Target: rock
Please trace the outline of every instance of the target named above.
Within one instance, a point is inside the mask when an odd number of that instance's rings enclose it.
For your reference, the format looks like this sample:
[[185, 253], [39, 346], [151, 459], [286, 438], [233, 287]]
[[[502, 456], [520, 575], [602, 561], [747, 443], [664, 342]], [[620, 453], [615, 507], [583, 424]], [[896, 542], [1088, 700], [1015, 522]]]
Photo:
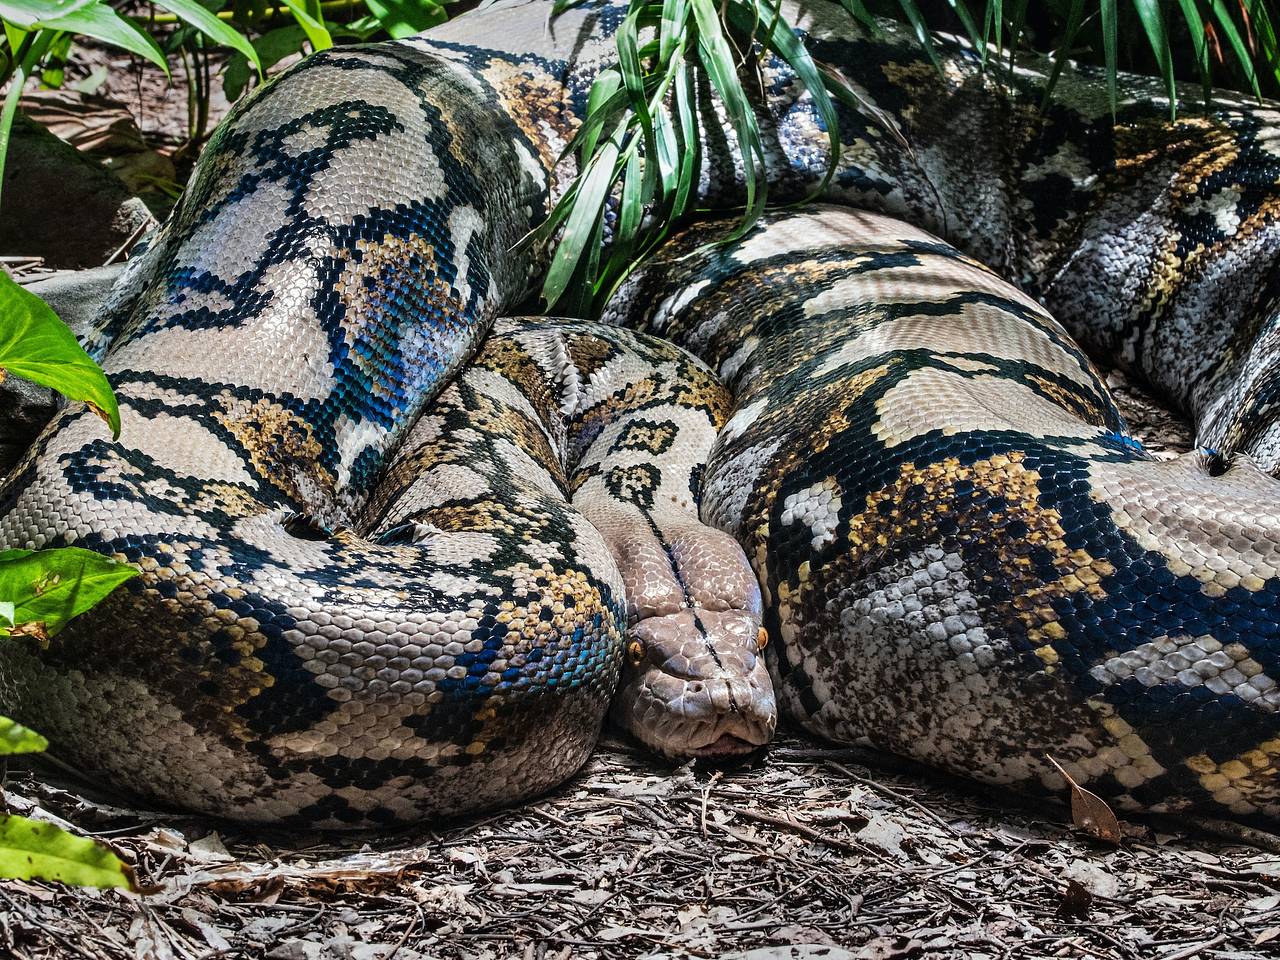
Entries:
[[[60, 397], [53, 391], [16, 376], [7, 376], [0, 384], [0, 476], [12, 468], [58, 409]], [[124, 268], [124, 263], [88, 270], [56, 273], [27, 284], [26, 288], [46, 301], [82, 341], [93, 324], [112, 285]]]
[[68, 270], [42, 276], [25, 284], [25, 288], [40, 297], [51, 306], [83, 343], [111, 289], [126, 265], [122, 262], [86, 270]]
[[117, 250], [154, 220], [143, 202], [132, 194], [117, 176], [38, 125], [19, 115], [15, 120], [5, 168], [0, 221], [0, 255], [40, 256], [48, 266], [58, 269], [94, 268], [105, 263]]

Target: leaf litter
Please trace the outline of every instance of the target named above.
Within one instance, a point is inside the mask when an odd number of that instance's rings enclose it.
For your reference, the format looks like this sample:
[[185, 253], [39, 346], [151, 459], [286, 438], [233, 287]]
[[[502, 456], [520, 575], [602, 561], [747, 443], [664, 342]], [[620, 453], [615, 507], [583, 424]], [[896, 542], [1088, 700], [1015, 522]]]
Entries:
[[419, 960], [423, 958], [737, 956], [745, 960], [946, 957], [1244, 958], [1268, 956], [1280, 941], [1280, 855], [1163, 822], [1130, 822], [1122, 845], [1102, 844], [1072, 826], [1068, 803], [1010, 807], [1008, 797], [853, 748], [833, 748], [787, 732], [756, 764], [735, 769], [665, 766], [628, 743], [610, 736], [580, 775], [551, 795], [526, 806], [427, 829], [347, 835], [266, 831], [201, 818], [113, 804], [43, 768], [11, 771], [5, 790], [13, 812], [72, 823], [111, 842], [132, 865], [149, 895], [73, 889], [30, 881], [0, 882], [0, 955], [18, 960], [260, 957], [283, 960]]
[[[1127, 818], [1097, 836], [1073, 824], [1071, 807], [1082, 802], [1065, 789], [1059, 803], [1020, 804], [1005, 791], [986, 789], [858, 748], [836, 748], [784, 730], [766, 756], [740, 768], [669, 767], [623, 739], [608, 735], [582, 772], [548, 797], [470, 820], [382, 833], [340, 835], [275, 831], [132, 805], [75, 781], [43, 757], [11, 759], [4, 785], [8, 811], [75, 827], [109, 842], [132, 866], [145, 893], [71, 888], [36, 881], [0, 881], [0, 956], [14, 960], [426, 960], [426, 958], [518, 958], [726, 957], [732, 960], [910, 960], [910, 958], [1244, 960], [1280, 952], [1280, 836], [1205, 818]], [[1168, 418], [1151, 417], [1121, 390], [1121, 405], [1148, 446], [1185, 450], [1187, 431]], [[1074, 819], [1106, 818], [1086, 800]]]

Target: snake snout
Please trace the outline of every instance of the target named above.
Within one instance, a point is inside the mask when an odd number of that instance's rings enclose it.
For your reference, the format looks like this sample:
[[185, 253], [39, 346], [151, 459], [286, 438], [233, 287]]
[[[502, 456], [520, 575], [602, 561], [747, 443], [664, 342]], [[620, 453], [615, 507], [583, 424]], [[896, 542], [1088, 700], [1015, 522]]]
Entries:
[[741, 610], [715, 611], [687, 609], [674, 614], [643, 619], [629, 631], [627, 657], [622, 686], [614, 702], [613, 714], [616, 721], [650, 748], [671, 758], [707, 757], [726, 758], [749, 754], [770, 740], [776, 727], [777, 711], [771, 680], [761, 652], [762, 636], [755, 615]]

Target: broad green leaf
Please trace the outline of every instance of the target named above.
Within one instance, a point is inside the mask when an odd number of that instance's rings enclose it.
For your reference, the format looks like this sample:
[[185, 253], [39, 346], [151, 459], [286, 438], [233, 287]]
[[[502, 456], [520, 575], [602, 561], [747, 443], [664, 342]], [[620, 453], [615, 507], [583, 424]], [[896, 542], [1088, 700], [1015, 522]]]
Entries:
[[0, 716], [0, 756], [45, 752], [49, 742], [41, 735], [7, 717]]
[[131, 565], [120, 563], [94, 551], [73, 547], [24, 552], [10, 551], [0, 556], [0, 602], [13, 604], [12, 628], [0, 627], [0, 634], [33, 636], [42, 642], [55, 635], [73, 618], [92, 608], [124, 582], [138, 575], [138, 570]]
[[51, 44], [45, 56], [41, 76], [41, 81], [44, 86], [54, 90], [62, 87], [65, 79], [65, 69], [71, 50], [74, 38], [71, 34], [59, 32]]
[[365, 4], [392, 38], [398, 39], [419, 33], [448, 19], [448, 14], [442, 5], [426, 0], [365, 0]]
[[[262, 70], [267, 72], [281, 60], [304, 49], [306, 35], [300, 25], [295, 22], [269, 31], [254, 40], [253, 45], [258, 55]], [[250, 80], [249, 63], [243, 56], [231, 54], [223, 74], [224, 90], [229, 100], [237, 100]]]
[[81, 886], [102, 887], [122, 887], [136, 892], [138, 888], [132, 869], [124, 863], [106, 846], [92, 839], [73, 835], [52, 824], [14, 815], [0, 815], [0, 877], [25, 880], [36, 879], [55, 881]]
[[0, 18], [26, 30], [32, 29], [38, 22], [68, 15], [100, 2], [100, 0], [0, 0]]
[[85, 402], [108, 423], [114, 439], [120, 435], [120, 420], [115, 396], [102, 371], [84, 351], [71, 332], [44, 301], [20, 286], [4, 272], [0, 270], [0, 377], [6, 374], [17, 375], [58, 391], [71, 400]]
[[327, 49], [333, 46], [331, 36], [322, 20], [312, 15], [301, 0], [280, 0], [288, 8], [307, 35], [309, 41], [315, 51]]
[[8, 19], [3, 19], [3, 26], [6, 40], [12, 50], [16, 52], [20, 45], [27, 31], [18, 26]]
[[[90, 37], [121, 48], [146, 58], [169, 75], [167, 63], [163, 53], [153, 39], [130, 20], [125, 19], [104, 3], [100, 2], [80, 7], [72, 11], [41, 19], [32, 26], [42, 29], [66, 31]], [[14, 0], [2, 0], [11, 4]]]
[[171, 12], [184, 22], [195, 28], [219, 44], [237, 51], [255, 66], [260, 76], [263, 68], [255, 48], [243, 34], [228, 24], [224, 22], [195, 0], [152, 0], [155, 4]]

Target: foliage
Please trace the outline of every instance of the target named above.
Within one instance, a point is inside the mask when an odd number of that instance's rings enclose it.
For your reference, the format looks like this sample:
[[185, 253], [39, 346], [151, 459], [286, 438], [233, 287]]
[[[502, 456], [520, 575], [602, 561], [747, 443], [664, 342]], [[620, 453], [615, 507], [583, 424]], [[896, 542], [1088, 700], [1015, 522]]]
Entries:
[[[632, 266], [664, 239], [672, 225], [691, 212], [700, 165], [698, 128], [714, 118], [700, 117], [695, 89], [697, 71], [706, 77], [719, 100], [740, 147], [746, 187], [746, 207], [737, 236], [747, 229], [763, 210], [768, 195], [764, 147], [752, 105], [743, 85], [743, 74], [757, 75], [762, 57], [771, 53], [788, 62], [810, 93], [832, 141], [833, 153], [838, 151], [838, 130], [833, 97], [854, 103], [858, 96], [834, 72], [821, 70], [777, 9], [765, 8], [754, 0], [633, 0], [617, 36], [618, 65], [600, 72], [590, 92], [587, 116], [569, 148], [579, 154], [580, 175], [543, 224], [527, 240], [547, 245], [563, 227], [542, 291], [547, 306], [578, 314], [593, 313]], [[613, 240], [601, 265], [609, 199], [617, 185], [620, 190]], [[573, 4], [558, 0], [557, 11]]]
[[[12, 121], [23, 85], [39, 69], [46, 84], [59, 86], [74, 37], [85, 37], [116, 46], [147, 60], [168, 73], [170, 59], [177, 58], [189, 83], [189, 138], [197, 145], [207, 132], [214, 65], [209, 52], [224, 47], [230, 54], [223, 78], [229, 98], [235, 99], [255, 80], [261, 80], [265, 69], [292, 54], [325, 49], [340, 40], [366, 40], [380, 33], [395, 37], [406, 36], [448, 19], [441, 0], [278, 0], [278, 6], [262, 0], [148, 0], [153, 13], [143, 21], [119, 12], [120, 0], [13, 0], [0, 0], [0, 20], [5, 28], [0, 40], [0, 85], [11, 84], [0, 115], [0, 177]], [[348, 18], [337, 24], [325, 18], [331, 13]]]
[[[0, 552], [0, 636], [24, 636], [44, 644], [73, 618], [97, 604], [118, 586], [139, 573], [136, 569], [89, 550], [72, 547], [46, 550], [12, 550]], [[120, 423], [117, 401], [105, 376], [48, 305], [0, 271], [0, 377], [9, 372], [61, 391], [68, 399], [87, 402], [118, 436]], [[78, 837], [54, 825], [14, 815], [0, 815], [0, 878], [41, 878], [83, 885], [137, 888], [131, 871], [109, 848], [91, 839]], [[0, 756], [44, 751], [48, 744], [42, 735], [0, 715]]]
[[[738, 228], [726, 242], [748, 230], [764, 209], [768, 192], [760, 134], [744, 86], [744, 77], [758, 77], [762, 58], [772, 53], [789, 63], [834, 139], [832, 97], [852, 103], [857, 96], [834, 72], [814, 63], [774, 0], [633, 0], [617, 37], [618, 67], [603, 71], [590, 92], [587, 117], [569, 149], [578, 154], [579, 175], [548, 218], [525, 242], [547, 246], [559, 235], [542, 291], [547, 308], [580, 315], [595, 314], [618, 284], [691, 210], [693, 184], [699, 171], [697, 130], [719, 123], [716, 115], [704, 115], [693, 89], [695, 67], [705, 75], [735, 135], [744, 170], [746, 200]], [[891, 14], [911, 25], [924, 53], [940, 67], [931, 30], [950, 29], [967, 37], [987, 68], [1008, 69], [1036, 37], [1050, 37], [1054, 66], [1044, 96], [1047, 104], [1069, 55], [1093, 55], [1103, 63], [1112, 110], [1117, 106], [1117, 70], [1132, 63], [1139, 28], [1168, 91], [1173, 115], [1179, 103], [1174, 83], [1190, 61], [1209, 98], [1213, 64], [1228, 64], [1217, 35], [1223, 35], [1248, 88], [1261, 97], [1261, 71], [1280, 81], [1280, 56], [1268, 0], [1128, 0], [1122, 14], [1119, 0], [1039, 0], [986, 0], [976, 17], [967, 0], [936, 0], [926, 12], [916, 0], [837, 0], [871, 34], [879, 32], [875, 14]], [[1171, 41], [1175, 10], [1188, 41], [1175, 51]], [[612, 244], [604, 250], [607, 223], [612, 228]], [[582, 1], [557, 0], [557, 11]], [[1120, 54], [1122, 35], [1129, 55], [1122, 65]], [[830, 178], [839, 150], [832, 149]]]
[[[1027, 49], [1049, 54], [1055, 58], [1055, 78], [1067, 56], [1103, 67], [1114, 110], [1118, 70], [1160, 75], [1176, 108], [1177, 95], [1174, 84], [1177, 79], [1200, 79], [1207, 99], [1214, 83], [1250, 91], [1257, 96], [1280, 93], [1280, 46], [1277, 42], [1275, 0], [1036, 0], [957, 0], [866, 0], [866, 11], [909, 22], [925, 51], [934, 56], [929, 30], [944, 30], [962, 35], [996, 65]], [[846, 0], [860, 6], [863, 0]]]
[[53, 824], [15, 815], [0, 815], [0, 877], [15, 879], [42, 879], [58, 881], [81, 886], [138, 888], [131, 868], [120, 860], [107, 846], [95, 840], [77, 836]]
[[0, 608], [0, 635], [17, 635], [30, 636], [44, 642], [61, 630], [70, 620], [94, 607], [118, 586], [139, 574], [134, 567], [114, 561], [96, 552], [73, 547], [40, 551], [14, 550], [0, 552], [0, 597], [4, 597], [4, 606]]
[[[133, 20], [117, 12], [103, 0], [0, 0], [0, 20], [3, 24], [4, 34], [0, 50], [4, 57], [0, 72], [0, 86], [7, 82], [9, 86], [0, 114], [0, 184], [13, 119], [25, 82], [50, 54], [65, 56], [68, 37], [88, 37], [126, 50], [150, 61], [168, 73], [167, 62], [157, 43]], [[158, 4], [217, 42], [238, 50], [257, 62], [257, 56], [247, 39], [215, 17], [195, 0], [154, 0]]]
[[119, 412], [113, 392], [101, 369], [83, 350], [72, 333], [43, 300], [21, 287], [6, 274], [0, 272], [0, 365], [0, 381], [9, 372], [58, 391], [72, 400], [85, 402], [109, 424], [113, 437], [118, 437], [120, 429]]
[[48, 743], [44, 737], [32, 730], [6, 717], [0, 716], [0, 756], [6, 756], [38, 752], [42, 752], [47, 749]]

